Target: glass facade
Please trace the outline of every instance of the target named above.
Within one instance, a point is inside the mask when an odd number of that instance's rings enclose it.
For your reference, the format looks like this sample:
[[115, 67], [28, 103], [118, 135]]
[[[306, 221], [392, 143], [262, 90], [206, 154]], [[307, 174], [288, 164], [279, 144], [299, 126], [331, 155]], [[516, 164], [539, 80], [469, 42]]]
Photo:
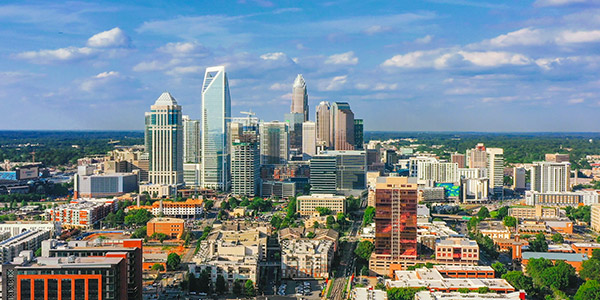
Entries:
[[202, 170], [201, 175], [202, 187], [228, 191], [230, 178], [229, 171], [230, 156], [228, 146], [229, 141], [228, 126], [231, 115], [231, 103], [228, 82], [224, 67], [212, 67], [206, 69], [202, 93]]

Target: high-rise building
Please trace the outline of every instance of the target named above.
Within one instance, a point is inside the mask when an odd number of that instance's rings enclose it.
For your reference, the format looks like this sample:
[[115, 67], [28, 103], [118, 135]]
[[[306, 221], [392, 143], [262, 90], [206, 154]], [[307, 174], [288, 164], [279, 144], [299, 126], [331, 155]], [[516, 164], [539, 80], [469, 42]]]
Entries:
[[322, 149], [326, 149], [330, 148], [331, 144], [331, 110], [330, 105], [327, 101], [323, 101], [316, 107], [316, 130], [317, 146]]
[[201, 162], [202, 166], [201, 177], [201, 181], [202, 187], [226, 191], [229, 189], [230, 179], [230, 173], [229, 134], [228, 130], [231, 114], [231, 101], [227, 75], [224, 66], [208, 67], [205, 73], [202, 91], [202, 147]]
[[271, 122], [263, 122], [260, 126], [260, 160], [262, 165], [270, 165], [285, 164], [289, 156], [289, 149], [290, 149], [288, 137], [288, 124], [276, 121]]
[[302, 153], [302, 141], [303, 143], [302, 134], [302, 127], [304, 115], [299, 113], [290, 113], [285, 115], [285, 121], [288, 125], [289, 135], [289, 139], [290, 149], [294, 149], [298, 153]]
[[150, 141], [150, 160], [149, 181], [154, 184], [169, 185], [178, 185], [183, 183], [183, 136], [181, 106], [178, 105], [176, 100], [167, 92], [164, 92], [151, 107], [150, 118], [148, 128], [148, 137]]
[[303, 131], [302, 135], [303, 141], [302, 139], [303, 158], [305, 161], [316, 155], [316, 123], [311, 121], [307, 121], [303, 123], [302, 131]]
[[460, 178], [458, 174], [458, 164], [454, 163], [428, 162], [418, 162], [417, 176], [419, 180], [428, 180], [433, 181], [437, 183], [458, 183]]
[[366, 188], [366, 155], [365, 151], [324, 151], [312, 158], [310, 162], [310, 175], [311, 194], [330, 194], [353, 195], [360, 195]]
[[331, 125], [333, 147], [332, 148], [336, 150], [353, 150], [355, 145], [354, 134], [354, 115], [347, 102], [334, 102], [331, 108]]
[[467, 150], [466, 154], [467, 158], [467, 164], [469, 168], [486, 168], [488, 167], [487, 158], [486, 148], [483, 143], [478, 143], [474, 149], [471, 149]]
[[354, 119], [354, 148], [357, 150], [361, 150], [363, 149], [364, 137], [364, 130], [363, 119]]
[[489, 186], [490, 190], [494, 195], [496, 197], [503, 197], [504, 183], [504, 165], [503, 148], [486, 148], [488, 167]]
[[236, 195], [253, 196], [257, 196], [259, 193], [259, 168], [260, 156], [256, 135], [246, 134], [232, 142], [231, 153], [231, 170], [232, 194]]
[[563, 162], [569, 162], [569, 154], [562, 154], [556, 153], [554, 154], [545, 154], [545, 161], [550, 162], [562, 163]]
[[379, 274], [388, 274], [391, 265], [398, 264], [404, 259], [413, 259], [417, 257], [417, 209], [418, 187], [417, 183], [410, 183], [407, 177], [381, 177], [377, 179], [375, 194], [375, 205], [376, 209], [375, 218], [375, 247], [370, 260], [370, 269]]
[[144, 150], [146, 153], [150, 153], [152, 145], [151, 142], [152, 142], [151, 133], [151, 127], [152, 113], [148, 112], [145, 112], [145, 122], [144, 143]]
[[184, 133], [183, 138], [184, 149], [184, 153], [183, 157], [184, 163], [200, 163], [200, 120], [192, 120], [186, 115], [182, 116], [183, 124], [183, 129]]
[[456, 163], [458, 164], [458, 168], [465, 168], [466, 164], [465, 154], [464, 156], [464, 154], [454, 153], [455, 154], [451, 154], [451, 161], [452, 163]]
[[521, 191], [526, 189], [526, 172], [525, 168], [521, 168], [515, 167], [513, 169], [513, 187], [511, 187], [515, 190], [521, 190]]
[[531, 168], [531, 172], [530, 176], [531, 180], [531, 190], [543, 193], [554, 192], [565, 192], [570, 190], [569, 179], [570, 181], [570, 163], [566, 162], [559, 163], [551, 162], [535, 162]]
[[290, 113], [299, 113], [303, 115], [303, 119], [301, 122], [309, 120], [309, 114], [308, 97], [306, 85], [305, 81], [301, 74], [298, 74], [295, 80], [293, 85], [292, 96], [292, 103]]

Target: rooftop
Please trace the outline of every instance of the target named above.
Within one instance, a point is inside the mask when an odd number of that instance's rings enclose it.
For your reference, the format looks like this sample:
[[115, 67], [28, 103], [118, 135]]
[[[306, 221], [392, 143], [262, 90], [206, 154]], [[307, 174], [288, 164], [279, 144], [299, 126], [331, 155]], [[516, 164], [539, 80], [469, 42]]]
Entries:
[[161, 94], [154, 104], [155, 105], [167, 106], [172, 105], [177, 105], [177, 101], [172, 96], [169, 92], [165, 92]]
[[572, 262], [582, 262], [589, 259], [588, 258], [587, 254], [573, 253], [548, 252], [547, 252], [522, 252], [522, 259], [525, 260], [541, 258], [545, 258], [551, 260], [562, 260]]

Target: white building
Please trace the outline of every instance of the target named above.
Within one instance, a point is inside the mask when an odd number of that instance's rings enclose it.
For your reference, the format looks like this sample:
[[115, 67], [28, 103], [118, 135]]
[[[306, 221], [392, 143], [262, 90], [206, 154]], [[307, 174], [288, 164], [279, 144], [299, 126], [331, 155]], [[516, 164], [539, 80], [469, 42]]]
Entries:
[[303, 122], [302, 129], [302, 142], [303, 160], [308, 160], [316, 154], [316, 123], [311, 121]]
[[201, 164], [197, 163], [184, 163], [183, 167], [184, 175], [184, 182], [186, 186], [191, 187], [199, 187], [201, 182], [200, 183], [201, 177]]
[[28, 250], [35, 251], [41, 247], [41, 242], [51, 237], [51, 232], [47, 230], [32, 230], [30, 231], [26, 231], [10, 238], [0, 242], [0, 262], [4, 264], [5, 263], [10, 263], [14, 257], [17, 257], [21, 251]]
[[200, 125], [200, 120], [191, 120], [187, 114], [182, 116], [184, 134], [183, 135], [183, 143], [184, 147], [183, 151], [183, 164], [190, 163], [196, 164], [200, 162]]
[[435, 157], [425, 156], [418, 156], [416, 157], [410, 157], [409, 160], [409, 176], [412, 177], [418, 177], [418, 164], [422, 162], [429, 162], [434, 163], [439, 162]]
[[281, 249], [281, 277], [294, 279], [309, 278], [328, 278], [335, 250], [334, 242], [329, 240], [293, 239], [295, 240], [287, 240], [280, 241]]
[[503, 148], [486, 148], [487, 156], [489, 184], [490, 193], [493, 193], [495, 197], [503, 197], [504, 165]]
[[458, 163], [428, 162], [418, 162], [418, 167], [417, 174], [418, 180], [431, 181], [439, 183], [455, 183], [459, 182], [458, 171]]
[[346, 213], [346, 204], [345, 206], [346, 198], [343, 196], [338, 196], [331, 194], [311, 194], [313, 195], [301, 196], [297, 197], [297, 212], [304, 216], [317, 214], [316, 208], [320, 207], [330, 209], [335, 216], [338, 213]]
[[570, 190], [569, 185], [570, 173], [570, 163], [566, 162], [559, 163], [551, 162], [535, 162], [531, 168], [531, 190], [543, 193], [552, 192], [565, 192]]
[[0, 232], [9, 232], [11, 236], [15, 236], [21, 233], [28, 231], [50, 231], [52, 235], [59, 235], [61, 232], [61, 226], [60, 222], [34, 221], [17, 221], [13, 222], [4, 223], [0, 224]]

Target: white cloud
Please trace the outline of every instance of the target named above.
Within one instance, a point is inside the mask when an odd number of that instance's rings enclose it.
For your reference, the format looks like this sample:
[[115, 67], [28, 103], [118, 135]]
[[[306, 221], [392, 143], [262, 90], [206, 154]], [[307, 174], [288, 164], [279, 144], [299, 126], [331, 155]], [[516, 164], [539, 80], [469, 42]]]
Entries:
[[556, 39], [556, 43], [561, 44], [582, 43], [599, 42], [600, 40], [600, 30], [594, 30], [590, 31], [564, 31], [560, 33]]
[[585, 100], [582, 98], [573, 98], [568, 101], [568, 104], [572, 104], [571, 105], [583, 103]]
[[110, 30], [101, 32], [90, 37], [87, 42], [87, 46], [97, 48], [127, 47], [129, 47], [131, 42], [129, 37], [118, 27], [116, 27]]
[[102, 78], [117, 77], [121, 74], [120, 73], [116, 71], [109, 71], [107, 72], [103, 72], [96, 75], [95, 78]]
[[534, 5], [539, 6], [562, 6], [574, 4], [591, 3], [596, 3], [599, 1], [591, 0], [537, 0], [534, 4]]
[[389, 59], [383, 62], [382, 66], [387, 67], [412, 68], [417, 68], [425, 66], [425, 62], [423, 58], [427, 53], [423, 51], [416, 51], [412, 52], [402, 55], [396, 55]]
[[372, 25], [365, 29], [364, 32], [369, 35], [373, 35], [378, 33], [387, 32], [392, 30], [392, 28], [388, 26], [374, 25]]
[[326, 91], [334, 91], [341, 90], [347, 82], [347, 75], [342, 75], [344, 76], [336, 76], [330, 79], [328, 79], [324, 80], [319, 83], [319, 90]]
[[426, 44], [430, 43], [433, 39], [433, 36], [431, 35], [426, 35], [426, 36], [419, 38], [418, 37], [415, 41], [415, 43], [420, 44]]
[[505, 52], [490, 51], [480, 52], [473, 52], [459, 51], [458, 53], [466, 60], [470, 62], [475, 65], [485, 67], [492, 67], [502, 65], [523, 65], [530, 64], [531, 60], [525, 56], [521, 54], [517, 54]]
[[326, 64], [347, 65], [354, 65], [358, 64], [358, 58], [355, 56], [353, 51], [349, 51], [344, 53], [336, 54], [329, 56], [325, 61]]
[[[541, 45], [547, 43], [548, 39], [541, 30], [537, 29], [528, 28], [524, 28], [519, 30], [500, 35], [494, 38], [487, 41], [488, 44], [495, 47], [506, 47], [522, 45], [525, 46]], [[482, 44], [487, 44], [485, 42]]]
[[260, 56], [261, 59], [266, 60], [283, 60], [287, 59], [287, 55], [285, 53], [281, 52], [275, 52], [271, 53], [267, 53]]
[[176, 43], [169, 43], [159, 48], [158, 47], [158, 51], [175, 56], [179, 57], [186, 56], [186, 57], [193, 56], [199, 56], [201, 57], [209, 55], [209, 50], [205, 47], [199, 43], [195, 42], [178, 42]]
[[429, 51], [417, 51], [395, 56], [385, 61], [382, 66], [386, 67], [409, 68], [429, 68], [444, 69], [454, 67], [462, 67], [470, 65], [481, 67], [494, 67], [504, 65], [526, 65], [532, 62], [529, 58], [524, 55], [515, 53], [491, 51], [467, 51], [452, 49], [438, 49]]
[[61, 48], [52, 50], [29, 51], [17, 54], [16, 58], [28, 60], [35, 63], [46, 64], [58, 62], [68, 62], [91, 57], [97, 54], [99, 52], [97, 50], [87, 47], [69, 47], [65, 48]]
[[118, 71], [108, 71], [107, 72], [103, 72], [96, 75], [83, 81], [80, 85], [80, 89], [86, 92], [91, 92], [96, 90], [105, 85], [123, 78]]
[[287, 90], [291, 89], [291, 85], [290, 84], [278, 83], [274, 83], [268, 88], [271, 90], [279, 90], [277, 91]]
[[169, 66], [163, 62], [157, 60], [153, 60], [151, 61], [141, 62], [136, 65], [133, 67], [133, 71], [140, 72], [150, 71], [163, 70], [165, 69]]
[[393, 84], [377, 83], [373, 89], [371, 89], [375, 91], [390, 90], [396, 90], [398, 86], [398, 84]]
[[176, 76], [190, 74], [196, 73], [197, 74], [201, 74], [204, 72], [204, 68], [200, 66], [180, 66], [175, 68], [165, 73], [172, 76]]

